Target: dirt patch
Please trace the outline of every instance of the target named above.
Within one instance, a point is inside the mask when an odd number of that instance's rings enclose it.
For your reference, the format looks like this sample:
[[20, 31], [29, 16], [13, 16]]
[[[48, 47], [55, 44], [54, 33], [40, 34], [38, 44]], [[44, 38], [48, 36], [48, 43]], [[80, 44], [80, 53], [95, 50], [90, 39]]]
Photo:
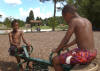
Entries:
[[[61, 31], [57, 32], [47, 32], [33, 33], [25, 33], [24, 36], [25, 37], [27, 41], [31, 42], [32, 46], [34, 46], [34, 48], [33, 52], [31, 56], [34, 57], [43, 59], [48, 60], [49, 58], [49, 54], [50, 54], [52, 49], [54, 48], [58, 48], [57, 47], [64, 36], [66, 32], [64, 31]], [[8, 49], [9, 48], [8, 35], [0, 35], [0, 71], [16, 71], [17, 68], [15, 67], [17, 66], [16, 63], [16, 59], [13, 57], [9, 56]], [[94, 34], [95, 46], [98, 51], [97, 60], [100, 65], [100, 60], [99, 62], [100, 56], [100, 47], [99, 49], [100, 45], [100, 32], [94, 32]], [[74, 36], [72, 36], [71, 40], [75, 39], [74, 38]], [[75, 47], [77, 46], [74, 46], [71, 48]], [[50, 71], [54, 71], [53, 69]], [[100, 71], [100, 68], [99, 69]]]

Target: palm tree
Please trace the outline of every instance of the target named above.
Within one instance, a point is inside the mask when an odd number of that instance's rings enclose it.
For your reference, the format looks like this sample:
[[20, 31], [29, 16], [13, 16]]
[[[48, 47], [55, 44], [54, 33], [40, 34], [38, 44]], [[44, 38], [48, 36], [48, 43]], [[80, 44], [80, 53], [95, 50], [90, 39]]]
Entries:
[[[56, 14], [56, 6], [57, 0], [53, 0], [54, 4], [54, 18], [55, 19]], [[53, 24], [52, 27], [52, 31], [55, 31], [55, 26], [54, 25], [56, 24]], [[54, 20], [54, 22], [56, 21]]]
[[[54, 20], [56, 17], [55, 18], [56, 15], [56, 3], [58, 2], [65, 1], [67, 0], [52, 0], [54, 4]], [[52, 31], [55, 31], [55, 25], [53, 23], [52, 27]], [[40, 2], [51, 1], [49, 0], [40, 0]]]
[[0, 19], [2, 16], [3, 15], [0, 15]]
[[0, 15], [0, 18], [2, 18], [2, 15]]

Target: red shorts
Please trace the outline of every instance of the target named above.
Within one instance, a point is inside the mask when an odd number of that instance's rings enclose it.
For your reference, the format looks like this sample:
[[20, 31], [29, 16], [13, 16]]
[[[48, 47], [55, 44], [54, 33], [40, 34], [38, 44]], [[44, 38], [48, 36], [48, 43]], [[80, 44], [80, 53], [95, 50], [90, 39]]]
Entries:
[[14, 56], [15, 56], [16, 53], [19, 54], [23, 53], [23, 48], [20, 48], [18, 51], [16, 46], [10, 46], [9, 51], [8, 49], [9, 55]]
[[73, 50], [63, 54], [62, 53], [59, 57], [61, 65], [62, 64], [84, 64], [89, 63], [96, 57], [97, 53], [97, 51], [95, 49], [93, 52], [87, 51], [89, 50], [84, 50], [77, 48], [75, 49], [73, 49]]

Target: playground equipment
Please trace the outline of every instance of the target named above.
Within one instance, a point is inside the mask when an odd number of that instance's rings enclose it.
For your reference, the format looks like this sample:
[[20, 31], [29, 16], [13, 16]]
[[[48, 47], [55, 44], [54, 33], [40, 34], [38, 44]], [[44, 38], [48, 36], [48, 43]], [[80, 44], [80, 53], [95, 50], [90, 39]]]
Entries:
[[[20, 58], [24, 60], [24, 61], [19, 63], [18, 66], [18, 71], [19, 71], [20, 67], [20, 65], [23, 65], [21, 64], [26, 63], [26, 66], [24, 71], [51, 71], [47, 68], [50, 66], [54, 67], [53, 66], [52, 61], [53, 53], [50, 54], [49, 61], [41, 59], [35, 58], [30, 57], [29, 54], [31, 54], [33, 50], [33, 48], [31, 45], [31, 51], [29, 52], [27, 51], [26, 46], [23, 45], [22, 47], [24, 51], [22, 54], [15, 54], [15, 56], [19, 56]], [[77, 65], [73, 66], [64, 64], [62, 66], [64, 70], [65, 71], [97, 71], [98, 69], [98, 64], [96, 62], [92, 62], [92, 63], [85, 65]], [[30, 62], [34, 63], [32, 64], [32, 68], [30, 70], [29, 64]], [[60, 53], [61, 52], [57, 53], [60, 54]], [[67, 50], [68, 50], [68, 49], [67, 48]]]

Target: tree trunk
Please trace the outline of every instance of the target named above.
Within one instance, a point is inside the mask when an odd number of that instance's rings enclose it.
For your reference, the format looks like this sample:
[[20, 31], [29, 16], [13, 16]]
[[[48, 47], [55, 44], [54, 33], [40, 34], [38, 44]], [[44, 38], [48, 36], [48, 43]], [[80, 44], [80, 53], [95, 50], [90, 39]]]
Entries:
[[52, 31], [55, 31], [55, 21], [56, 9], [56, 0], [54, 0], [54, 24], [52, 26]]
[[0, 15], [0, 19], [2, 16], [3, 15]]
[[32, 22], [31, 24], [31, 33], [32, 31]]

